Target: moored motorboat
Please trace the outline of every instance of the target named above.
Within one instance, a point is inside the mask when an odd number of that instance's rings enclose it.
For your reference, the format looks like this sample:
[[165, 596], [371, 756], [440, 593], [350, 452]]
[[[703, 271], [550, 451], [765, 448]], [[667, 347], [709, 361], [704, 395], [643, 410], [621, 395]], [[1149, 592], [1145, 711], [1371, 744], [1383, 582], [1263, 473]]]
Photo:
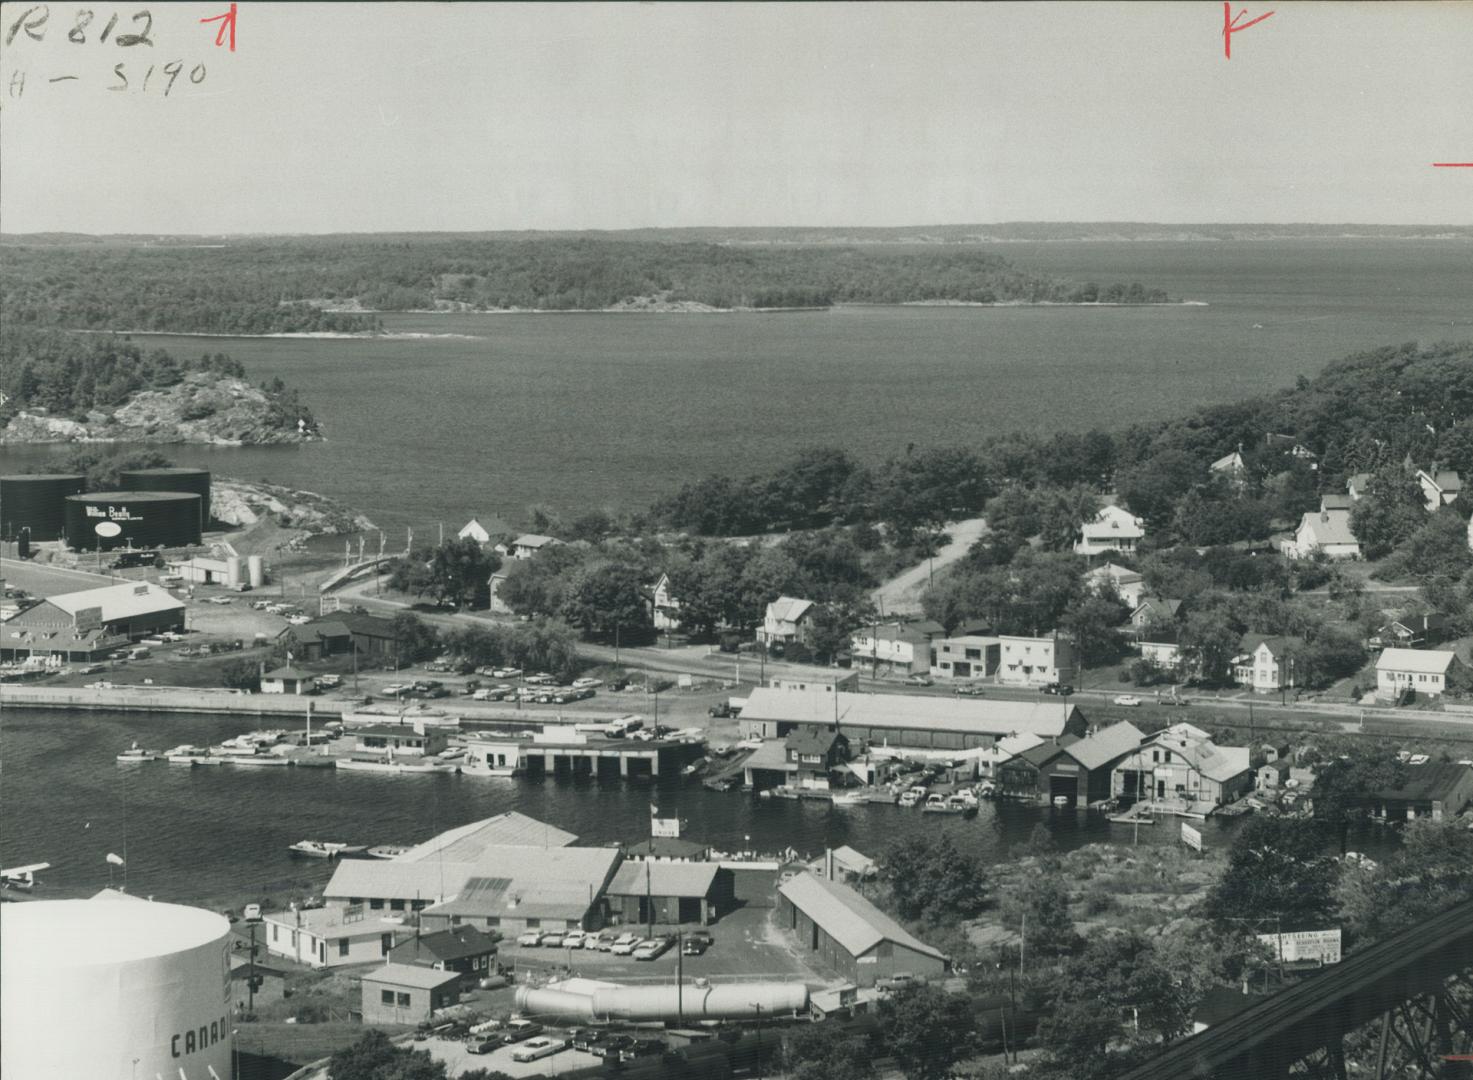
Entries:
[[227, 754], [222, 757], [222, 763], [233, 765], [256, 767], [279, 767], [291, 765], [290, 759], [270, 754]]
[[366, 854], [371, 858], [384, 859], [394, 859], [410, 850], [409, 846], [395, 845], [378, 845], [367, 848]]
[[337, 769], [343, 770], [398, 774], [420, 773], [447, 774], [457, 771], [454, 766], [432, 761], [421, 761], [409, 762], [344, 758], [337, 761]]
[[832, 798], [832, 802], [835, 807], [847, 808], [866, 804], [869, 800], [868, 795], [861, 789], [835, 793]]
[[116, 759], [118, 763], [128, 764], [163, 760], [163, 755], [156, 750], [143, 748], [135, 741], [130, 748], [116, 755]]
[[314, 840], [302, 840], [289, 845], [289, 850], [298, 855], [315, 858], [330, 859], [338, 856], [347, 845], [342, 843], [325, 842]]

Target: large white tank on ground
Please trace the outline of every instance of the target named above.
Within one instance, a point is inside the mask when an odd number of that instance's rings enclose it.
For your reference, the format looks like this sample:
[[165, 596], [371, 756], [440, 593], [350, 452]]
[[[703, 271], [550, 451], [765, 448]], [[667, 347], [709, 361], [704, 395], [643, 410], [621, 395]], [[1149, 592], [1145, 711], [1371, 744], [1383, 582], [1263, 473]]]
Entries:
[[248, 582], [253, 589], [257, 589], [263, 586], [265, 582], [264, 563], [261, 555], [250, 555], [247, 559]]
[[7, 903], [0, 924], [0, 1013], [4, 1019], [4, 1037], [0, 1044], [0, 1072], [8, 1080], [84, 1077], [88, 1080], [181, 1080], [228, 1080], [232, 1075], [233, 1028], [229, 984], [229, 924], [222, 916], [196, 908], [142, 900], [107, 891], [91, 899]]
[[246, 558], [236, 555], [228, 556], [226, 561], [227, 571], [227, 584], [232, 587], [236, 587], [246, 582], [247, 567]]
[[649, 1021], [749, 1019], [787, 1015], [806, 1009], [808, 1000], [807, 988], [802, 982], [758, 982], [700, 986], [688, 981], [678, 989], [672, 985], [628, 985], [581, 980], [570, 980], [541, 988], [522, 986], [515, 994], [516, 1008], [523, 1014], [580, 1021], [599, 1020]]

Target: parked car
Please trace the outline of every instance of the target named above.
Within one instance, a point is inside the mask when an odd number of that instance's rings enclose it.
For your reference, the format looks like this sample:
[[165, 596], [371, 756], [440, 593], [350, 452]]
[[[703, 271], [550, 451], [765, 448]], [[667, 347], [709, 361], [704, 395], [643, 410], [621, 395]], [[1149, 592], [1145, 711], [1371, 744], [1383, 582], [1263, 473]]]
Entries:
[[915, 986], [919, 981], [913, 973], [903, 972], [896, 972], [889, 976], [877, 979], [875, 984], [876, 988], [883, 992], [893, 992]]
[[260, 904], [256, 903], [244, 905], [242, 912], [242, 917], [245, 922], [259, 922], [262, 918], [262, 909]]
[[666, 1044], [659, 1039], [635, 1039], [630, 1047], [621, 1053], [621, 1060], [631, 1060], [636, 1058], [662, 1055], [666, 1050]]
[[602, 685], [602, 680], [590, 677], [583, 677], [573, 681], [572, 686], [577, 689], [590, 689], [598, 687]]
[[599, 1046], [592, 1052], [600, 1054], [607, 1061], [619, 1061], [622, 1054], [631, 1049], [634, 1044], [634, 1039], [626, 1035], [609, 1035], [600, 1040]]
[[498, 667], [489, 671], [489, 675], [494, 678], [503, 679], [519, 678], [523, 674], [522, 669], [511, 667]]
[[565, 1049], [567, 1045], [564, 1041], [545, 1037], [537, 1037], [527, 1041], [513, 1053], [513, 1060], [517, 1062], [531, 1062], [557, 1053]]
[[533, 685], [553, 685], [557, 682], [553, 675], [546, 673], [536, 673], [526, 677], [524, 681], [528, 684]]
[[634, 934], [624, 933], [619, 936], [612, 944], [609, 950], [613, 955], [631, 955], [642, 943], [640, 938]]
[[326, 688], [336, 688], [342, 684], [342, 676], [334, 674], [327, 674], [316, 677], [315, 681], [318, 686]]
[[585, 935], [584, 931], [575, 929], [569, 931], [563, 935], [561, 944], [565, 948], [581, 948]]
[[985, 695], [985, 690], [982, 686], [974, 684], [967, 684], [969, 685], [960, 686], [955, 689], [955, 694], [962, 696], [980, 697]]
[[556, 948], [564, 945], [564, 934], [556, 931], [544, 933], [540, 943], [542, 947]]
[[682, 948], [683, 954], [694, 956], [703, 955], [713, 943], [711, 935], [703, 931], [697, 931], [686, 936]]
[[575, 1051], [599, 1054], [599, 1049], [605, 1038], [603, 1034], [592, 1029], [577, 1028], [570, 1032], [570, 1044]]
[[1113, 700], [1113, 704], [1118, 706], [1133, 707], [1139, 707], [1142, 703], [1139, 697], [1132, 695], [1118, 695]]
[[614, 941], [613, 935], [605, 932], [585, 934], [582, 946], [585, 950], [609, 951]]
[[1075, 691], [1071, 684], [1052, 682], [1041, 688], [1041, 692], [1045, 694], [1060, 696], [1069, 696]]
[[518, 946], [535, 947], [542, 945], [544, 934], [539, 930], [528, 930], [519, 935], [517, 941]]
[[544, 1029], [540, 1024], [523, 1019], [514, 1019], [507, 1022], [507, 1029], [502, 1036], [502, 1044], [509, 1045], [522, 1042], [542, 1034]]
[[922, 674], [910, 674], [906, 680], [909, 685], [922, 686], [929, 686], [933, 685], [933, 681], [929, 676]]
[[675, 943], [675, 938], [669, 934], [643, 942], [632, 954], [635, 960], [644, 961], [653, 961], [671, 949]]
[[501, 1038], [489, 1038], [473, 1037], [466, 1047], [467, 1053], [480, 1055], [492, 1053], [503, 1045]]

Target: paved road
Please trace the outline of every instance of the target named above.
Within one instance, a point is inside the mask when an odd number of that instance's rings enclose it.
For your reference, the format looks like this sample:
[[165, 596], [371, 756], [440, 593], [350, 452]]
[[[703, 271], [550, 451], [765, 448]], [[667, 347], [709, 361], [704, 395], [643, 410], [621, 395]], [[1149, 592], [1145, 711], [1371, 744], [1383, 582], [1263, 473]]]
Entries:
[[123, 579], [108, 577], [105, 572], [98, 573], [15, 559], [0, 559], [0, 577], [8, 587], [24, 589], [35, 596], [51, 596], [119, 583]]
[[877, 607], [885, 614], [915, 614], [921, 611], [920, 596], [930, 582], [933, 573], [962, 558], [976, 541], [988, 532], [985, 519], [975, 518], [952, 523], [945, 529], [952, 538], [932, 559], [909, 569], [873, 590], [872, 597]]

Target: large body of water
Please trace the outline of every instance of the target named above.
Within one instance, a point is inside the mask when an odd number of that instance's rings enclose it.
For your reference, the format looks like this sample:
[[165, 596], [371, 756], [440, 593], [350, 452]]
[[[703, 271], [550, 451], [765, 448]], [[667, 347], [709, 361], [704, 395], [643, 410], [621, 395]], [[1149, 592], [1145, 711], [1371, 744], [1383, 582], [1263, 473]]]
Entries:
[[[386, 527], [454, 525], [491, 510], [516, 520], [533, 503], [568, 510], [641, 507], [693, 476], [770, 469], [807, 444], [835, 444], [871, 461], [914, 445], [967, 444], [1001, 430], [1045, 432], [1157, 420], [1288, 385], [1346, 354], [1388, 344], [1473, 337], [1473, 247], [1463, 242], [1266, 241], [1227, 243], [1066, 243], [998, 245], [1001, 252], [1022, 265], [1080, 280], [1141, 282], [1208, 305], [1146, 308], [848, 308], [816, 313], [676, 315], [534, 314], [384, 316], [391, 332], [461, 336], [360, 340], [145, 338], [179, 353], [224, 350], [241, 359], [255, 381], [278, 376], [299, 390], [325, 424], [327, 442], [294, 448], [170, 448], [179, 463], [316, 490], [342, 498]], [[19, 467], [50, 453], [42, 447], [0, 449], [6, 467]]]

